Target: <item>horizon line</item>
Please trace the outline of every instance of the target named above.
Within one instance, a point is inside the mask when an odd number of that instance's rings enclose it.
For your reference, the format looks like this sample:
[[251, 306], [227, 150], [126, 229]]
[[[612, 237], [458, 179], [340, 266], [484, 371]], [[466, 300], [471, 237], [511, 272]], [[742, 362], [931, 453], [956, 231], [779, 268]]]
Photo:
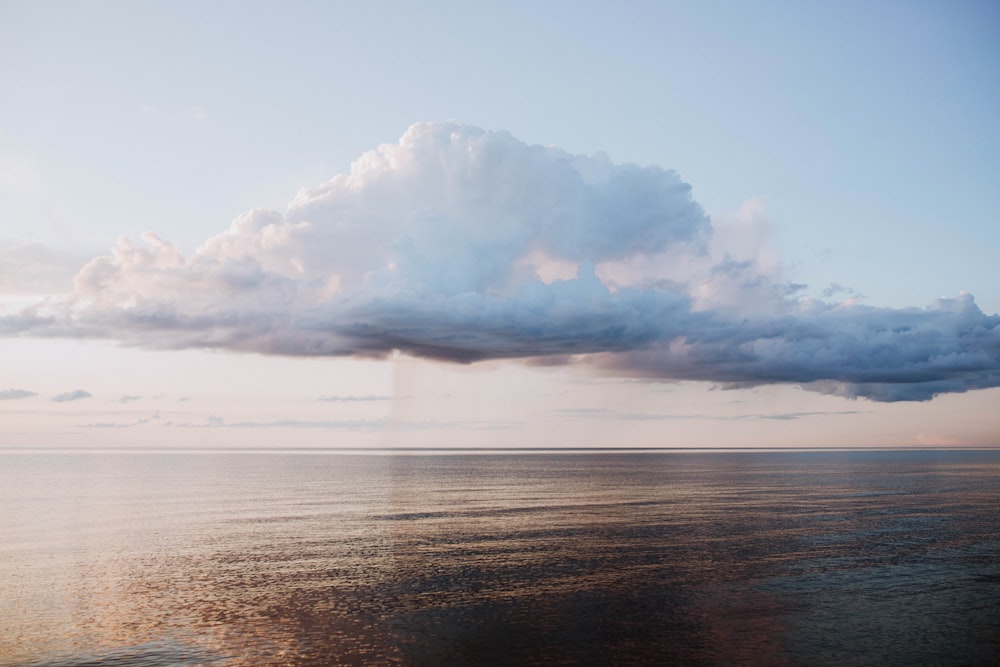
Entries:
[[428, 447], [412, 446], [381, 447], [335, 446], [234, 446], [216, 445], [205, 447], [183, 446], [74, 446], [58, 445], [0, 446], [0, 454], [33, 453], [163, 453], [205, 453], [224, 454], [228, 453], [307, 454], [350, 454], [359, 455], [369, 453], [375, 455], [398, 454], [406, 455], [423, 454], [487, 454], [491, 453], [536, 454], [577, 454], [600, 453], [616, 454], [637, 453], [732, 453], [887, 452], [911, 452], [1000, 451], [1000, 445], [904, 445], [806, 446], [747, 446], [729, 445], [707, 446], [449, 446]]

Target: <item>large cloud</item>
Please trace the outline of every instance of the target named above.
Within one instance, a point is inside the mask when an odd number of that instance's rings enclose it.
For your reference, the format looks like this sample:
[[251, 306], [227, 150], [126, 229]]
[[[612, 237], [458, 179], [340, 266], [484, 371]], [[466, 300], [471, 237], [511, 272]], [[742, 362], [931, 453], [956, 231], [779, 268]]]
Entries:
[[273, 354], [382, 356], [394, 351], [460, 363], [503, 357], [583, 364], [630, 376], [704, 380], [735, 386], [790, 382], [816, 391], [883, 400], [922, 400], [939, 393], [1000, 385], [1000, 319], [983, 315], [968, 294], [923, 309], [897, 310], [795, 299], [797, 286], [782, 283], [777, 262], [757, 245], [763, 215], [754, 201], [719, 231], [691, 198], [690, 188], [673, 171], [612, 163], [605, 155], [577, 156], [555, 148], [527, 145], [506, 134], [453, 123], [426, 123], [412, 126], [397, 144], [387, 144], [361, 156], [347, 173], [299, 193], [286, 212], [251, 210], [188, 257], [155, 234], [147, 234], [143, 246], [122, 239], [108, 256], [94, 259], [76, 276], [74, 294], [3, 318], [0, 329], [10, 334], [93, 336], [158, 347], [213, 347]]

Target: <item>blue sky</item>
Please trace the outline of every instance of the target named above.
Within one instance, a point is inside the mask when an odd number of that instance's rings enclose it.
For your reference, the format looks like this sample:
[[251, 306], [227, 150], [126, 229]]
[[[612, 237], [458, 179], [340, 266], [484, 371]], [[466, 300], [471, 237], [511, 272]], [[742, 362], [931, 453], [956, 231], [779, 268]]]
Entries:
[[[0, 294], [10, 323], [1, 342], [9, 369], [0, 404], [5, 445], [32, 444], [537, 444], [998, 444], [1000, 428], [994, 409], [998, 371], [997, 327], [1000, 178], [999, 10], [992, 3], [447, 3], [7, 2], [0, 10], [0, 199]], [[171, 244], [184, 263], [253, 208], [273, 209], [278, 224], [340, 224], [321, 186], [381, 144], [396, 145], [415, 122], [442, 133], [449, 120], [484, 133], [462, 134], [458, 145], [505, 151], [513, 176], [465, 183], [489, 193], [558, 176], [559, 162], [531, 161], [533, 145], [619, 167], [631, 163], [674, 171], [706, 218], [674, 227], [679, 244], [711, 237], [701, 251], [658, 248], [651, 231], [636, 226], [635, 238], [603, 233], [639, 215], [654, 189], [674, 182], [668, 170], [621, 186], [630, 198], [608, 195], [619, 214], [595, 220], [589, 246], [573, 233], [548, 232], [517, 247], [516, 267], [544, 278], [530, 295], [502, 262], [504, 308], [488, 300], [491, 330], [540, 312], [559, 344], [575, 343], [594, 316], [622, 320], [622, 307], [643, 314], [629, 325], [660, 346], [643, 352], [591, 337], [584, 359], [508, 359], [542, 354], [540, 337], [504, 339], [503, 353], [486, 344], [482, 307], [452, 300], [460, 283], [479, 296], [501, 289], [480, 273], [513, 246], [512, 202], [524, 202], [523, 223], [544, 215], [544, 201], [507, 195], [501, 207], [443, 209], [451, 190], [431, 202], [452, 228], [430, 219], [372, 246], [371, 262], [393, 256], [400, 285], [426, 284], [431, 291], [403, 302], [391, 291], [392, 314], [337, 310], [313, 317], [332, 327], [350, 321], [398, 327], [392, 341], [352, 338], [331, 356], [267, 347], [237, 326], [222, 343], [195, 325], [135, 331], [114, 318], [132, 306], [163, 302], [164, 273], [151, 283], [152, 264], [119, 265], [98, 288], [93, 269], [74, 285], [72, 277], [126, 236], [140, 249], [145, 231]], [[946, 333], [964, 325], [980, 333], [964, 364], [981, 369], [955, 385], [921, 385], [934, 400], [885, 402], [885, 391], [859, 386], [882, 354], [889, 365], [932, 358], [913, 342], [936, 336], [936, 364], [957, 353]], [[725, 350], [666, 351], [667, 333], [686, 333], [710, 311], [717, 331], [732, 333], [737, 313], [761, 329], [815, 327], [814, 347], [768, 347], [749, 341], [759, 365], [721, 365]], [[176, 312], [203, 315], [238, 302], [243, 317], [288, 319], [277, 284], [214, 300], [205, 274], [189, 269]], [[432, 206], [416, 195], [430, 152], [399, 152], [413, 166], [410, 182], [351, 202], [367, 227]], [[350, 271], [375, 276], [359, 237], [293, 237], [288, 248], [344, 247], [346, 254], [324, 253], [323, 271], [350, 286]], [[99, 312], [45, 312], [64, 319], [42, 330], [15, 319], [20, 307], [87, 289], [107, 299]], [[455, 349], [425, 354], [441, 337], [430, 316], [475, 340], [475, 365], [455, 365], [419, 357], [458, 358]], [[907, 340], [850, 338], [858, 327], [923, 331]], [[778, 299], [736, 290], [719, 276], [790, 290]], [[686, 286], [641, 294], [641, 306], [619, 288], [640, 288], [654, 278]], [[209, 261], [228, 261], [236, 250], [219, 242]], [[623, 238], [641, 250], [624, 256], [607, 245]], [[257, 220], [231, 238], [253, 245]], [[279, 256], [259, 254], [254, 260], [280, 273]], [[595, 263], [597, 283], [586, 283], [579, 261]], [[425, 337], [399, 344], [403, 324]], [[665, 333], [667, 318], [689, 327]], [[952, 300], [908, 319], [941, 297]], [[690, 309], [666, 298], [691, 298]]]

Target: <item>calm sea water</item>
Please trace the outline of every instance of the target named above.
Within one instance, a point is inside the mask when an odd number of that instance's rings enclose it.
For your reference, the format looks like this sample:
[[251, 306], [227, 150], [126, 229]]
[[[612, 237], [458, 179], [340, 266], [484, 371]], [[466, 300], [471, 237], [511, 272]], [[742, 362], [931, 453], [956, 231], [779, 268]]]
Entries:
[[1000, 452], [924, 452], [896, 452], [387, 455], [316, 453], [0, 452], [0, 665], [316, 665], [361, 664], [994, 665], [1000, 663]]

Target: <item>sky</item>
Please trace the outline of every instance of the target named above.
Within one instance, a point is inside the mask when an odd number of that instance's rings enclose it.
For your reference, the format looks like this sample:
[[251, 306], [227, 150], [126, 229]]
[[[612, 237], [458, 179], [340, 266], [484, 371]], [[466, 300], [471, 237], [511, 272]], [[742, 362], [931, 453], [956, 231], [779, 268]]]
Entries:
[[1000, 446], [1000, 213], [1000, 7], [990, 2], [229, 2], [5, 1], [0, 11], [0, 447], [625, 447]]

